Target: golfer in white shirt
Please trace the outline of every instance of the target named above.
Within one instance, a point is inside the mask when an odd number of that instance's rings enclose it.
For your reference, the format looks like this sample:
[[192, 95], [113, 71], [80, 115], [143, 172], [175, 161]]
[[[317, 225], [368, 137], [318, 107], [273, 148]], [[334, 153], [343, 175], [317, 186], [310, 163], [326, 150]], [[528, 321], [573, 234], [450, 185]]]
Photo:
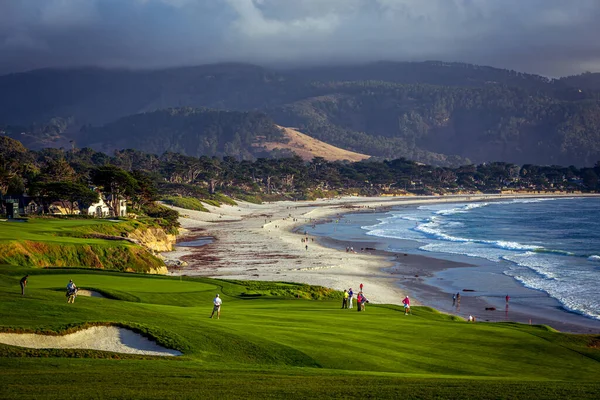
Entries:
[[219, 294], [216, 294], [216, 296], [213, 301], [214, 307], [210, 318], [213, 318], [214, 313], [217, 312], [217, 319], [221, 318], [220, 317], [220, 310], [222, 302], [221, 297], [220, 299]]

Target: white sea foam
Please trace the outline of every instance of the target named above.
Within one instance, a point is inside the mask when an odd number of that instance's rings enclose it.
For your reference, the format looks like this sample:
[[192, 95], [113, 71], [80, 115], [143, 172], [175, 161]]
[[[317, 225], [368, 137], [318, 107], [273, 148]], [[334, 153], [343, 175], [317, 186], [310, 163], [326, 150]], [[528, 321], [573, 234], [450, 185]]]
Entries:
[[[547, 279], [538, 274], [532, 273], [526, 269], [520, 268], [504, 272], [505, 274], [514, 278], [525, 286], [529, 288], [543, 291], [560, 302], [565, 309], [580, 314], [596, 319], [600, 319], [600, 302], [596, 293], [595, 285], [586, 285], [581, 281], [574, 281], [570, 279]], [[587, 276], [586, 279], [595, 279], [591, 276]]]
[[539, 275], [547, 279], [557, 279], [556, 271], [560, 267], [560, 263], [558, 263], [550, 257], [546, 257], [542, 256], [538, 253], [532, 252], [527, 252], [519, 254], [510, 254], [502, 257], [503, 260], [510, 261], [520, 266], [526, 267], [535, 272]]
[[467, 242], [484, 244], [508, 250], [544, 250], [541, 246], [521, 244], [521, 243], [510, 241], [502, 241], [482, 240], [459, 237], [446, 234], [441, 229], [442, 223], [438, 218], [434, 216], [426, 223], [416, 226], [415, 230], [419, 231], [436, 239], [452, 242], [466, 243]]
[[473, 242], [459, 243], [447, 243], [442, 242], [438, 243], [430, 243], [420, 247], [419, 250], [430, 252], [444, 253], [486, 259], [493, 262], [500, 262], [501, 258], [504, 253], [503, 250], [491, 248], [487, 246], [479, 245]]
[[463, 214], [475, 209], [490, 206], [518, 204], [540, 203], [540, 202], [557, 200], [554, 198], [531, 198], [529, 199], [516, 199], [504, 201], [486, 202], [479, 202], [463, 204], [459, 204], [452, 208], [445, 208], [439, 209], [440, 205], [427, 205], [419, 206], [417, 210], [424, 210], [433, 211], [437, 215], [447, 216], [457, 214]]
[[588, 257], [588, 260], [593, 261], [600, 261], [600, 255], [592, 255]]
[[[518, 203], [522, 204], [537, 203], [548, 201], [553, 201], [558, 199], [556, 198], [533, 198], [529, 199], [515, 199], [509, 202], [499, 202], [502, 203]], [[563, 200], [570, 199], [574, 199], [572, 198], [560, 198]]]
[[471, 210], [487, 206], [491, 203], [471, 203], [457, 207], [449, 209], [445, 209], [441, 210], [435, 212], [436, 215], [448, 216], [449, 215], [461, 214], [469, 212]]
[[401, 219], [409, 221], [418, 222], [419, 222], [423, 221], [423, 219], [418, 217], [412, 216], [401, 216]]
[[516, 266], [504, 272], [507, 276], [511, 276], [527, 287], [544, 291], [557, 300], [568, 310], [582, 314], [593, 318], [600, 319], [600, 299], [597, 295], [596, 284], [597, 274], [584, 263], [576, 263], [566, 267], [561, 256], [549, 253], [526, 252], [521, 254], [512, 254], [504, 256], [504, 260], [513, 262]]

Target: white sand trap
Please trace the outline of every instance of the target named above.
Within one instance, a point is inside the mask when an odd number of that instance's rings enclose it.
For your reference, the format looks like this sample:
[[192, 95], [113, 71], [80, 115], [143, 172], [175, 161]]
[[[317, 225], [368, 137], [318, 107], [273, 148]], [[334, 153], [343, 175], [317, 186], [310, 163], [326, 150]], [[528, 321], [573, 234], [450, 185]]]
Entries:
[[178, 356], [183, 354], [179, 351], [165, 348], [135, 332], [124, 328], [112, 326], [96, 326], [70, 334], [59, 336], [27, 333], [23, 334], [17, 333], [0, 333], [0, 343], [16, 346], [31, 348], [44, 349], [56, 348], [61, 349], [83, 349], [107, 351], [130, 354], [136, 354], [158, 356]]
[[106, 298], [105, 296], [100, 293], [96, 291], [84, 289], [78, 289], [77, 294], [77, 296], [93, 297], [102, 298]]

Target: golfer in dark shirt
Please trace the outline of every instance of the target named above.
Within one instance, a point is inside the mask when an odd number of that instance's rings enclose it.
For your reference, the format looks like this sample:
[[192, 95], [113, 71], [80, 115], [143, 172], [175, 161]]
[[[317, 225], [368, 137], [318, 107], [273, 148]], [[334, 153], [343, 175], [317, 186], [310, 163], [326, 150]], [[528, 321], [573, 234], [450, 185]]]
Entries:
[[24, 295], [25, 286], [27, 285], [27, 281], [28, 275], [27, 275], [22, 278], [21, 277], [20, 283], [22, 295], [23, 297]]

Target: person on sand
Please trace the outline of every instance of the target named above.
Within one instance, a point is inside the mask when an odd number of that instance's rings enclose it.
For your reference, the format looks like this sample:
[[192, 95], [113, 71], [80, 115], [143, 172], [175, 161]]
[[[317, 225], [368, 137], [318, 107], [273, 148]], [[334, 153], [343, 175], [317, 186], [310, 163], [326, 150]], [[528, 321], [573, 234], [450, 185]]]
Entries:
[[220, 319], [220, 310], [222, 302], [222, 300], [219, 295], [220, 294], [216, 294], [216, 296], [213, 300], [213, 310], [211, 314], [210, 318], [213, 318], [215, 312], [217, 312], [217, 319]]
[[20, 284], [22, 295], [23, 297], [24, 295], [24, 291], [27, 284], [28, 275], [27, 275], [22, 278], [21, 277]]
[[510, 298], [508, 294], [507, 294], [505, 298], [506, 302], [506, 305], [510, 304], [509, 303]]
[[347, 291], [345, 289], [343, 295], [342, 309], [347, 309], [348, 307], [348, 298], [349, 296]]
[[406, 296], [403, 300], [402, 302], [404, 306], [405, 315], [408, 315], [410, 312], [410, 301], [409, 296]]
[[353, 293], [352, 288], [349, 288], [348, 293], [348, 308], [351, 309], [353, 308]]
[[363, 285], [364, 284], [360, 283], [360, 289], [361, 293], [363, 290]]
[[456, 301], [457, 305], [460, 305], [460, 300], [461, 298], [460, 293], [457, 293], [456, 296]]
[[456, 294], [453, 294], [452, 298], [453, 300], [453, 307], [455, 305], [456, 301]]

